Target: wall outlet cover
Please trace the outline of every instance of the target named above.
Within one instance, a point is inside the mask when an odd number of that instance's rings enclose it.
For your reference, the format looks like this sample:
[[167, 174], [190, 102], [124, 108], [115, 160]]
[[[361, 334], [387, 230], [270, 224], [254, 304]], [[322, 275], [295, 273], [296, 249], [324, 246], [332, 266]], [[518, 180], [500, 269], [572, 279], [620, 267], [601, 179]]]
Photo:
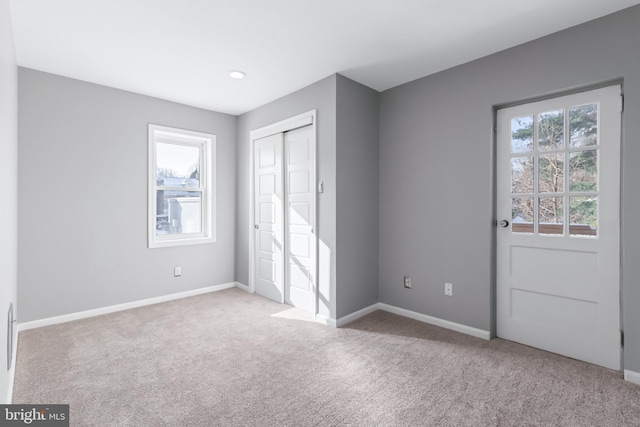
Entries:
[[452, 289], [453, 285], [450, 283], [445, 283], [445, 295], [448, 296], [452, 296]]
[[411, 289], [412, 287], [411, 281], [411, 277], [409, 276], [404, 276], [404, 288], [406, 288]]

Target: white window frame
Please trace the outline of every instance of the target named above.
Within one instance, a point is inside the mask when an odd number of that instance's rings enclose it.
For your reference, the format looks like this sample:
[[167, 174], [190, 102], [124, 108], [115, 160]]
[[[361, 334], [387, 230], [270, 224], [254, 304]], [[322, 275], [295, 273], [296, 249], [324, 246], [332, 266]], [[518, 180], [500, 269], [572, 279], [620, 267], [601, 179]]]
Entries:
[[[215, 212], [216, 200], [214, 191], [216, 184], [214, 168], [216, 163], [216, 136], [211, 134], [157, 125], [149, 123], [148, 128], [148, 248], [156, 248], [208, 243], [216, 242]], [[171, 234], [161, 235], [156, 235], [156, 214], [157, 194], [158, 190], [185, 190], [181, 187], [158, 186], [156, 178], [157, 167], [156, 162], [156, 147], [158, 143], [162, 143], [198, 147], [200, 151], [200, 189], [190, 188], [190, 191], [201, 191], [201, 217], [202, 225], [200, 233]]]

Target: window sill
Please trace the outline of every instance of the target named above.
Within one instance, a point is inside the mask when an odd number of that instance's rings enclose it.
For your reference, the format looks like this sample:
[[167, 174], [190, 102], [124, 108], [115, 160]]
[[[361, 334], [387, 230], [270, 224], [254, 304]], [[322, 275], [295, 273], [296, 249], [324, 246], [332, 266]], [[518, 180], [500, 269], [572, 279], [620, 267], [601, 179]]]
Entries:
[[181, 246], [201, 244], [214, 243], [217, 241], [214, 237], [197, 237], [195, 238], [187, 238], [167, 239], [163, 239], [158, 241], [148, 242], [148, 248], [151, 249], [168, 247]]

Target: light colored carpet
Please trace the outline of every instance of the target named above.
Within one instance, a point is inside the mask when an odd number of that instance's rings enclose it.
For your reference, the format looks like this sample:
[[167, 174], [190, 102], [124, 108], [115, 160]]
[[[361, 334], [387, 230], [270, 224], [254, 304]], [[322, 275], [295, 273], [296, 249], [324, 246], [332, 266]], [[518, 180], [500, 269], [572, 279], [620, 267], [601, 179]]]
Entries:
[[486, 341], [379, 311], [340, 329], [333, 329], [310, 321], [299, 311], [235, 289], [22, 332], [20, 336], [13, 403], [70, 403], [72, 426], [454, 426], [640, 426], [640, 387], [623, 381], [620, 373], [499, 339]]

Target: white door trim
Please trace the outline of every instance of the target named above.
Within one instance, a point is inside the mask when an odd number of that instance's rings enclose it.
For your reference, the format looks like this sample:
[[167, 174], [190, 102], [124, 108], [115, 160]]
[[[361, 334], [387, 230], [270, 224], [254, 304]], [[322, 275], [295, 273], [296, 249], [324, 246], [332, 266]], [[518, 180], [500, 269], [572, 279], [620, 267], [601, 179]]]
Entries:
[[[249, 166], [250, 176], [249, 182], [250, 186], [249, 197], [249, 223], [247, 224], [249, 232], [249, 293], [255, 293], [255, 282], [254, 278], [255, 270], [255, 259], [254, 228], [255, 222], [254, 199], [254, 149], [255, 141], [264, 137], [310, 125], [312, 128], [312, 133], [314, 140], [314, 146], [317, 150], [317, 144], [315, 143], [317, 132], [317, 127], [316, 122], [317, 111], [314, 109], [287, 119], [254, 130], [250, 132]], [[317, 190], [316, 192], [315, 211], [312, 212], [314, 233], [315, 238], [313, 243], [316, 249], [314, 263], [314, 276], [317, 279], [318, 253], [317, 246], [318, 242], [317, 211]], [[314, 288], [314, 317], [318, 312], [318, 289], [316, 280]], [[312, 172], [312, 181], [317, 188], [316, 172], [317, 168], [317, 151], [314, 154], [314, 165]]]
[[292, 130], [309, 125], [315, 125], [316, 119], [316, 110], [311, 110], [311, 111], [304, 113], [258, 129], [254, 130], [250, 132], [250, 139], [253, 144], [254, 140], [280, 133]]

